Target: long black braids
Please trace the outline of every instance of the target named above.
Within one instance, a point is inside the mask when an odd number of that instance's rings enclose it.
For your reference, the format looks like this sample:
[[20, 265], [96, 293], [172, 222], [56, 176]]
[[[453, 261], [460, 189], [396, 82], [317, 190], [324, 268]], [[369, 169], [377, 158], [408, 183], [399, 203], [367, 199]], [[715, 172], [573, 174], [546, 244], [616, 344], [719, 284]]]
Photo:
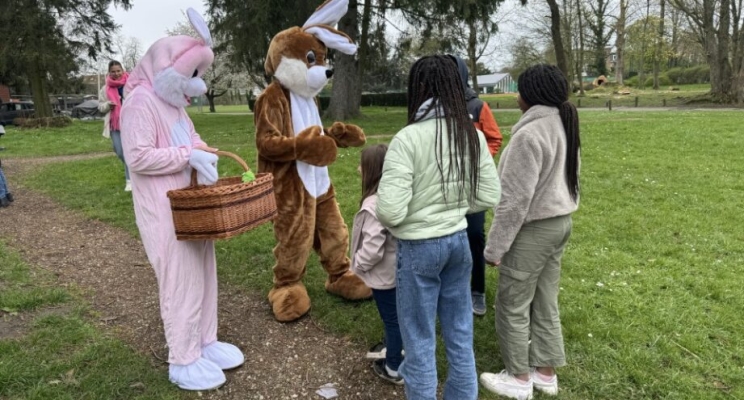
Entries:
[[565, 168], [565, 177], [569, 192], [573, 200], [577, 201], [580, 190], [579, 175], [578, 177], [580, 142], [579, 119], [576, 107], [569, 100], [569, 89], [567, 80], [559, 68], [553, 65], [539, 64], [528, 68], [518, 77], [518, 89], [520, 97], [530, 106], [539, 105], [557, 107], [564, 127], [567, 142]]
[[[455, 179], [458, 183], [458, 201], [462, 201], [462, 195], [465, 189], [465, 183], [469, 181], [471, 189], [467, 197], [471, 203], [475, 203], [479, 182], [480, 144], [478, 134], [468, 114], [462, 84], [457, 66], [451, 57], [436, 55], [424, 57], [416, 61], [411, 68], [408, 81], [408, 126], [423, 119], [426, 114], [437, 113], [435, 147], [437, 164], [441, 177], [441, 188], [443, 195], [447, 200], [446, 183]], [[449, 145], [448, 169], [445, 177], [443, 158], [444, 157], [442, 119], [446, 126], [447, 136], [446, 140]], [[433, 99], [424, 112], [417, 112], [428, 99]]]

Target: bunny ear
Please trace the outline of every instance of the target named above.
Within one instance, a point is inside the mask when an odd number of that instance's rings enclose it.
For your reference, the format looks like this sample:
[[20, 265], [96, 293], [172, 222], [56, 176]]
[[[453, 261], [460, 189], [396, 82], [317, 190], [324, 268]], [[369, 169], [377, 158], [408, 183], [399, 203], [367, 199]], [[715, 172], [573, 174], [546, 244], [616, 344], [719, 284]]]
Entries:
[[357, 47], [346, 34], [330, 27], [318, 25], [304, 28], [304, 31], [314, 36], [329, 48], [337, 50], [348, 55], [354, 55], [357, 51]]
[[192, 8], [187, 8], [187, 15], [191, 24], [191, 25], [198, 34], [204, 41], [207, 46], [211, 48], [213, 44], [212, 38], [207, 24], [200, 14]]
[[328, 0], [320, 6], [310, 17], [302, 27], [307, 27], [313, 25], [327, 25], [335, 27], [343, 16], [347, 13], [349, 0]]

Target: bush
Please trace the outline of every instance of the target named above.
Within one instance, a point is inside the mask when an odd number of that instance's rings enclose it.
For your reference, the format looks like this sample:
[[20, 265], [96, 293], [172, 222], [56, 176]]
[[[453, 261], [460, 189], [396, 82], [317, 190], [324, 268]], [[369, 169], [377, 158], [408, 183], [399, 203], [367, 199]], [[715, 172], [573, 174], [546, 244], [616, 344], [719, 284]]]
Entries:
[[[659, 77], [659, 86], [668, 86], [672, 84], [672, 82], [669, 77], [665, 74], [660, 74]], [[644, 86], [647, 87], [653, 87], [653, 76], [649, 76], [646, 80]]]
[[14, 119], [13, 124], [23, 129], [46, 128], [50, 128], [65, 127], [72, 124], [73, 120], [67, 116], [54, 116], [56, 117], [40, 118], [18, 118]]
[[672, 84], [693, 84], [708, 83], [710, 80], [710, 67], [707, 65], [699, 65], [699, 66], [687, 68], [676, 67], [669, 70], [666, 73]]

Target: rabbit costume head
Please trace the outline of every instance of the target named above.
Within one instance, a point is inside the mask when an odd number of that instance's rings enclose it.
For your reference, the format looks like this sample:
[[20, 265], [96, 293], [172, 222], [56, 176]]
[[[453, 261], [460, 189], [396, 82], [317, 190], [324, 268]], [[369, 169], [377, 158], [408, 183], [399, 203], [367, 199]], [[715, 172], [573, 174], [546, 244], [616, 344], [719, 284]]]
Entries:
[[333, 70], [326, 65], [327, 48], [335, 49], [349, 55], [356, 54], [357, 47], [347, 35], [334, 28], [342, 17], [346, 14], [348, 7], [348, 0], [328, 0], [316, 10], [302, 27], [293, 27], [280, 32], [274, 36], [270, 44], [265, 64], [265, 72], [276, 79], [287, 89], [305, 98], [311, 98], [315, 96], [321, 91], [333, 74]]
[[211, 65], [214, 59], [214, 55], [211, 48], [213, 43], [207, 24], [195, 10], [188, 8], [187, 13], [190, 23], [201, 38], [198, 39], [183, 35], [167, 37], [159, 40], [151, 46], [132, 72], [125, 88], [125, 92], [129, 93], [136, 87], [142, 85], [150, 87], [162, 100], [175, 107], [183, 107], [189, 105], [189, 98], [204, 94], [207, 90], [206, 83], [200, 78]]

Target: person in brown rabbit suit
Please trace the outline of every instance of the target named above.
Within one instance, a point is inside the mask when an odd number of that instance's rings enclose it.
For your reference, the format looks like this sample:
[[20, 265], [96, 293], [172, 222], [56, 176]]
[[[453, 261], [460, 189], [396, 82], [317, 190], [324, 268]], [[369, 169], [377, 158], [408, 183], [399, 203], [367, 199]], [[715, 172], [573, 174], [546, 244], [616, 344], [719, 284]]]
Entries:
[[329, 0], [319, 7], [302, 28], [293, 27], [278, 33], [271, 41], [265, 64], [265, 72], [274, 80], [257, 99], [254, 111], [259, 172], [273, 173], [278, 213], [273, 225], [277, 244], [275, 248], [274, 285], [268, 296], [276, 319], [280, 321], [290, 321], [298, 319], [310, 310], [310, 300], [302, 281], [306, 271], [306, 264], [311, 248], [319, 254], [321, 263], [328, 275], [325, 288], [329, 292], [351, 300], [371, 298], [371, 291], [350, 269], [350, 262], [347, 256], [349, 238], [348, 230], [339, 210], [327, 168], [337, 157], [337, 147], [362, 146], [366, 140], [364, 133], [358, 126], [336, 122], [328, 129], [323, 128], [315, 98], [325, 85], [333, 72], [326, 64], [327, 49], [332, 48], [351, 55], [357, 51], [349, 36], [333, 28], [348, 9], [348, 0]]

